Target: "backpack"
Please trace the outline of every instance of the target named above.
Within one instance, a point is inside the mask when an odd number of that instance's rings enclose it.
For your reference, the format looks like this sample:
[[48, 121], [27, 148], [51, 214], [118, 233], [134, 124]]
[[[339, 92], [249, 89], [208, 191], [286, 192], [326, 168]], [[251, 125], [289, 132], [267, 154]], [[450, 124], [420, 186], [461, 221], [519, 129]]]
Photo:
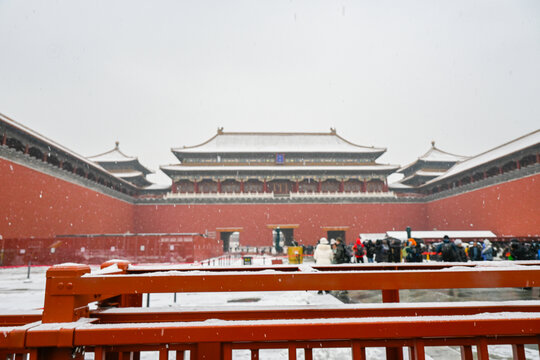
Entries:
[[441, 253], [442, 261], [447, 262], [451, 262], [455, 260], [453, 245], [454, 244], [448, 243], [444, 243], [441, 249]]
[[347, 246], [344, 246], [345, 251], [346, 259], [344, 259], [345, 264], [346, 263], [350, 263], [351, 261], [352, 256], [353, 256], [351, 248]]
[[357, 244], [356, 246], [355, 255], [356, 257], [360, 257], [364, 255], [364, 249], [362, 245], [361, 244]]

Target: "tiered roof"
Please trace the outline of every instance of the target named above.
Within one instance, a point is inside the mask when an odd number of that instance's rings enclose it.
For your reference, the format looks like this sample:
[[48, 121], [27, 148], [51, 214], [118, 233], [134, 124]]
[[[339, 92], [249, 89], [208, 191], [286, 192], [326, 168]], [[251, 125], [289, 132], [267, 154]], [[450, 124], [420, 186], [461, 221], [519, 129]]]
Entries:
[[[169, 176], [176, 175], [183, 176], [196, 173], [208, 175], [234, 173], [238, 175], [267, 174], [285, 175], [294, 173], [299, 174], [316, 174], [333, 175], [341, 172], [353, 175], [368, 172], [387, 175], [397, 170], [398, 166], [382, 164], [378, 164], [374, 161], [385, 152], [385, 148], [368, 147], [355, 144], [339, 136], [333, 128], [329, 133], [241, 132], [224, 132], [223, 128], [219, 128], [217, 134], [203, 143], [195, 146], [174, 147], [172, 151], [181, 163], [159, 167]], [[250, 156], [255, 159], [259, 155], [261, 159], [275, 154], [283, 154], [285, 159], [290, 159], [293, 154], [298, 159], [303, 157], [310, 158], [328, 157], [336, 156], [336, 161], [320, 162], [300, 161], [273, 163], [271, 158], [266, 161], [222, 161], [226, 158], [233, 160], [237, 154], [241, 157]], [[210, 161], [189, 161], [204, 158]], [[341, 161], [341, 157], [346, 157], [349, 162]]]
[[183, 154], [210, 153], [326, 153], [343, 153], [372, 154], [377, 158], [385, 152], [387, 148], [380, 148], [363, 146], [352, 143], [339, 136], [333, 128], [329, 133], [261, 132], [224, 132], [223, 128], [219, 128], [217, 134], [201, 144], [193, 146], [186, 146], [172, 149], [173, 153], [182, 161]]
[[395, 190], [412, 188], [423, 184], [442, 175], [455, 164], [461, 161], [468, 159], [468, 157], [454, 154], [446, 152], [437, 148], [434, 141], [432, 141], [430, 149], [415, 161], [407, 165], [400, 168], [397, 172], [405, 175], [405, 177], [396, 183], [390, 184], [390, 188]]
[[454, 176], [470, 170], [474, 168], [480, 167], [508, 156], [532, 148], [540, 148], [540, 129], [539, 129], [487, 151], [475, 156], [455, 164], [453, 167], [440, 176], [428, 182], [428, 184]]
[[119, 142], [117, 141], [113, 149], [104, 153], [89, 157], [88, 159], [98, 164], [116, 176], [140, 187], [146, 187], [152, 185], [152, 183], [146, 179], [146, 175], [152, 173], [149, 169], [143, 166], [139, 161], [137, 157], [132, 157], [125, 154], [119, 149]]

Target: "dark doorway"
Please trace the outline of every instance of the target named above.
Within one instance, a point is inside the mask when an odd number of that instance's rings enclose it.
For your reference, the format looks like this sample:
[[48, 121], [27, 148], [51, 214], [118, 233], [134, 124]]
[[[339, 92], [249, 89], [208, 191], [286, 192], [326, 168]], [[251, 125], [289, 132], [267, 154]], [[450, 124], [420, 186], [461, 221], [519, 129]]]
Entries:
[[337, 239], [339, 236], [342, 239], [344, 244], [346, 244], [346, 231], [344, 230], [334, 230], [330, 231], [331, 230], [327, 231], [327, 238], [328, 240], [333, 239]]
[[[273, 242], [272, 247], [276, 248], [277, 253], [282, 251], [282, 246], [293, 246], [295, 245], [294, 238], [294, 228], [281, 228], [277, 227], [272, 230], [273, 236]], [[278, 235], [279, 237], [279, 244], [276, 244], [276, 242]], [[278, 233], [279, 230], [279, 235], [276, 233]]]
[[233, 233], [234, 232], [220, 232], [220, 239], [223, 243], [223, 251], [225, 252], [229, 252], [230, 242], [230, 238]]

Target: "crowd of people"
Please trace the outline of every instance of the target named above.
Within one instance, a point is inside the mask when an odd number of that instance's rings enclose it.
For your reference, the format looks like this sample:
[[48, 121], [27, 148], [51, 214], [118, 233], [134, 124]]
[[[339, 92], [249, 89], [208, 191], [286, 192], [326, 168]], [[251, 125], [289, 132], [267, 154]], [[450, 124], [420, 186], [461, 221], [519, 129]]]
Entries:
[[480, 261], [491, 261], [495, 259], [510, 260], [540, 260], [540, 242], [521, 242], [516, 239], [500, 244], [493, 244], [487, 239], [465, 243], [460, 239], [451, 240], [448, 236], [444, 236], [442, 242], [427, 244], [421, 239], [410, 238], [406, 241], [392, 238], [374, 240], [362, 240], [360, 235], [352, 246], [347, 246], [341, 238], [327, 240], [324, 236], [319, 241], [313, 254], [316, 264], [321, 265], [351, 263], [379, 263], [390, 262], [394, 263], [407, 262], [422, 262], [428, 260], [434, 261], [455, 262]]

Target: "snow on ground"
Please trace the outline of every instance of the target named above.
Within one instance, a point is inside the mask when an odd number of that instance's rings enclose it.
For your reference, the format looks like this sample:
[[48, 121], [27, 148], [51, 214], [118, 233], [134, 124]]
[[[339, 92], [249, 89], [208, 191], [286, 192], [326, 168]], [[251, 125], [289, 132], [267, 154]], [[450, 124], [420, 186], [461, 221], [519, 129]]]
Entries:
[[[312, 305], [333, 306], [343, 305], [340, 300], [330, 294], [318, 295], [316, 291], [292, 291], [290, 292], [239, 292], [217, 293], [176, 293], [176, 303], [174, 294], [151, 294], [149, 304], [151, 308], [157, 307], [166, 308], [193, 308], [194, 304], [205, 307], [236, 307], [240, 306], [253, 307], [284, 306]], [[43, 308], [46, 267], [31, 267], [30, 279], [27, 279], [27, 268], [23, 267], [16, 268], [0, 268], [0, 313], [10, 313], [25, 312]], [[351, 349], [346, 348], [335, 349], [313, 349], [313, 358], [317, 360], [345, 360], [352, 359]], [[457, 360], [461, 359], [458, 347], [428, 347], [426, 351], [426, 359], [434, 360], [439, 359]], [[510, 345], [489, 346], [490, 354], [490, 359], [512, 359], [512, 350]], [[260, 360], [277, 360], [288, 359], [288, 353], [286, 349], [260, 350]], [[367, 359], [385, 359], [385, 353], [383, 348], [367, 348]], [[232, 359], [239, 360], [248, 360], [252, 358], [249, 350], [234, 350]], [[540, 359], [537, 346], [526, 346], [526, 359]], [[269, 259], [253, 256], [253, 265], [261, 265], [270, 263]], [[140, 358], [144, 360], [157, 359], [157, 353], [149, 352], [143, 352]], [[304, 359], [303, 349], [297, 349], [297, 359]], [[143, 307], [147, 306], [148, 297], [145, 293], [143, 300]], [[231, 266], [241, 266], [241, 258], [239, 260]], [[93, 354], [89, 353], [85, 358], [93, 360]], [[92, 268], [93, 273], [99, 271], [97, 266]], [[404, 351], [404, 358], [408, 359], [407, 351]], [[174, 358], [171, 351], [170, 359]]]

